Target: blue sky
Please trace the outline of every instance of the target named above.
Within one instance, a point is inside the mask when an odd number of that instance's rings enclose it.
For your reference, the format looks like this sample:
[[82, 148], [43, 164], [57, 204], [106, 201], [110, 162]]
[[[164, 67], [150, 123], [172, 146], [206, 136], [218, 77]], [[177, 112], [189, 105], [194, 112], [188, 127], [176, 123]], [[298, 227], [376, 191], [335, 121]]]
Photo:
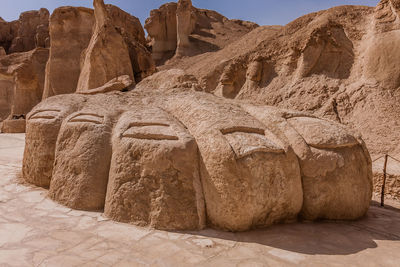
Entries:
[[[253, 21], [261, 25], [283, 25], [305, 14], [339, 5], [362, 5], [375, 6], [380, 0], [245, 0], [192, 0], [196, 7], [216, 10], [229, 18], [248, 20]], [[8, 21], [13, 20], [18, 18], [21, 12], [45, 7], [51, 11], [56, 7], [68, 5], [75, 6], [83, 6], [92, 7], [92, 0], [0, 0], [0, 17]], [[128, 12], [140, 18], [143, 23], [148, 16], [151, 9], [157, 8], [162, 4], [171, 1], [161, 0], [105, 0], [105, 2], [116, 5]]]

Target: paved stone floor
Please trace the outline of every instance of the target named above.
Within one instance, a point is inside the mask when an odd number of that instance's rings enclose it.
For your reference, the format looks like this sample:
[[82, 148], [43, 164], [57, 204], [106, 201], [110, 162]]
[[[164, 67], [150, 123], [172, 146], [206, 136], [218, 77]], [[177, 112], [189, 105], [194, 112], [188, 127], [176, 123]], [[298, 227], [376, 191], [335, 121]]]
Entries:
[[391, 203], [394, 207], [383, 209], [373, 204], [367, 217], [357, 222], [331, 222], [303, 223], [275, 226], [268, 229], [242, 233], [226, 233], [213, 230], [180, 233], [157, 231], [109, 221], [99, 213], [76, 211], [59, 205], [46, 198], [46, 190], [23, 184], [19, 178], [24, 144], [24, 135], [12, 135], [0, 134], [0, 266], [194, 266], [374, 266], [400, 266], [400, 210], [395, 207], [398, 203]]

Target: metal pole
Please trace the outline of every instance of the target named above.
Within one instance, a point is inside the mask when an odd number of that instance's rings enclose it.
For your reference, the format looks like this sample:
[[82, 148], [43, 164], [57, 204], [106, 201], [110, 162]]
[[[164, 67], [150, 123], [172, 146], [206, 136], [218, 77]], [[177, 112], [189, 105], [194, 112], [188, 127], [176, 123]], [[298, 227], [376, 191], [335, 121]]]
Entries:
[[382, 184], [381, 199], [381, 206], [384, 207], [384, 202], [386, 181], [387, 176], [386, 174], [388, 158], [388, 156], [386, 153], [385, 158], [383, 172], [383, 180]]

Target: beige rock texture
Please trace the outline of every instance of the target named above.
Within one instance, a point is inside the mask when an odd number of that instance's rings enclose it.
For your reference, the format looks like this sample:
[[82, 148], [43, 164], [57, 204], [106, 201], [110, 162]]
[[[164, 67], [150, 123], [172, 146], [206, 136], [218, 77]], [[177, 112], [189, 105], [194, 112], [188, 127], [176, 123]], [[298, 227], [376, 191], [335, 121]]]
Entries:
[[[353, 220], [361, 218], [367, 213], [372, 195], [372, 162], [368, 150], [376, 154], [385, 152], [400, 153], [398, 142], [398, 91], [397, 40], [400, 4], [397, 0], [382, 0], [376, 8], [360, 6], [344, 6], [306, 15], [285, 26], [259, 26], [253, 23], [228, 19], [214, 11], [197, 9], [187, 0], [166, 4], [153, 11], [146, 23], [150, 52], [139, 20], [116, 7], [104, 4], [103, 0], [94, 0], [95, 10], [67, 7], [56, 10], [50, 20], [50, 61], [37, 73], [39, 64], [15, 72], [11, 66], [25, 54], [13, 54], [0, 57], [5, 67], [0, 68], [0, 94], [14, 105], [4, 107], [1, 114], [11, 113], [17, 130], [35, 99], [16, 90], [17, 83], [47, 79], [44, 100], [26, 116], [26, 145], [23, 163], [23, 178], [29, 183], [49, 189], [49, 197], [70, 208], [91, 211], [104, 210], [105, 215], [114, 220], [165, 230], [193, 230], [209, 227], [236, 232], [304, 219]], [[45, 29], [38, 26], [37, 43], [43, 44]], [[68, 38], [75, 41], [64, 55], [63, 45]], [[0, 44], [8, 54], [7, 37], [0, 37]], [[42, 97], [43, 87], [29, 90]], [[37, 48], [28, 53], [48, 52], [46, 48]], [[66, 67], [59, 63], [68, 58]], [[13, 125], [5, 121], [3, 128]], [[12, 33], [11, 25], [4, 32]]]
[[77, 86], [76, 91], [81, 92], [97, 88], [103, 85], [112, 79], [124, 75], [129, 75], [133, 80], [134, 78], [132, 67], [129, 56], [129, 51], [121, 34], [116, 30], [110, 17], [102, 0], [94, 0], [93, 4], [95, 9], [95, 23], [93, 35], [85, 52], [84, 60]]
[[195, 28], [196, 20], [191, 0], [179, 0], [177, 6], [176, 14], [177, 20], [176, 18], [177, 23], [176, 28], [177, 26], [177, 39], [176, 56], [183, 56], [190, 55], [190, 44], [189, 35], [193, 32]]
[[72, 95], [68, 98], [64, 98], [61, 96], [54, 96], [51, 103], [46, 103], [49, 101], [44, 101], [37, 105], [34, 110], [27, 116], [26, 137], [26, 142], [24, 155], [22, 172], [26, 181], [37, 186], [48, 188], [50, 185], [55, 157], [56, 144], [61, 125], [65, 118], [72, 113], [79, 109], [86, 98], [77, 94], [76, 95]]
[[11, 54], [0, 58], [0, 89], [3, 105], [1, 109], [1, 118], [10, 120], [8, 123], [3, 123], [2, 132], [21, 132], [24, 128], [22, 121], [12, 122], [11, 120], [16, 120], [25, 119], [26, 114], [36, 105], [41, 101], [44, 87], [44, 73], [49, 51], [45, 48], [37, 48], [28, 52]]
[[44, 49], [49, 41], [48, 26], [49, 13], [47, 9], [41, 9], [37, 11], [30, 11], [22, 13], [18, 20], [10, 22], [0, 19], [0, 101], [1, 105], [0, 110], [0, 121], [8, 119], [1, 124], [1, 132], [16, 133], [21, 133], [25, 131], [25, 116], [33, 107], [40, 102], [44, 84], [44, 78], [43, 67], [45, 66], [48, 56], [48, 49]]
[[26, 52], [38, 47], [47, 47], [49, 35], [48, 27], [49, 25], [49, 11], [43, 8], [36, 11], [28, 11], [21, 14], [18, 20], [10, 22], [0, 21], [0, 46], [3, 46], [7, 54], [21, 52]]
[[6, 52], [4, 48], [2, 47], [0, 47], [0, 57], [6, 56]]
[[149, 90], [137, 90], [85, 96], [76, 94], [52, 97], [39, 104], [28, 116], [23, 171], [24, 180], [36, 185], [50, 188], [50, 197], [71, 208], [87, 210], [104, 210], [106, 215], [115, 220], [159, 229], [176, 230], [201, 229], [206, 226], [232, 231], [243, 231], [253, 228], [265, 227], [275, 223], [296, 221], [299, 215], [307, 219], [333, 219], [350, 220], [360, 218], [367, 212], [372, 190], [372, 173], [368, 151], [364, 150], [362, 141], [353, 136], [344, 126], [307, 115], [237, 102], [204, 93], [176, 89], [168, 92]]
[[256, 23], [237, 20], [230, 20], [215, 11], [195, 8], [189, 0], [181, 0], [176, 3], [168, 3], [163, 5], [158, 9], [152, 10], [144, 26], [149, 35], [148, 39], [152, 49], [152, 55], [157, 65], [162, 65], [168, 60], [177, 55], [179, 60], [180, 56], [192, 56], [208, 52], [214, 52], [219, 50], [238, 39], [258, 26]]
[[[77, 91], [78, 82], [85, 60], [85, 52], [94, 33], [93, 29], [95, 22], [94, 13], [92, 9], [79, 7], [60, 7], [54, 11], [50, 19], [50, 31], [51, 39], [50, 58], [46, 70], [46, 84], [43, 99], [55, 95], [73, 93]], [[139, 20], [115, 6], [111, 5], [106, 5], [108, 18], [112, 20], [110, 31], [114, 28], [122, 37], [126, 46], [129, 51], [129, 58], [127, 56], [124, 60], [128, 67], [131, 65], [134, 74], [130, 79], [135, 82], [139, 82], [144, 78], [155, 72], [155, 66], [150, 53], [146, 45], [145, 37], [143, 28]], [[107, 78], [111, 80], [119, 76], [110, 75], [104, 78], [103, 84], [99, 84], [87, 89], [90, 90], [102, 86]], [[107, 44], [111, 51], [113, 48], [113, 42]], [[65, 43], [69, 43], [69, 47], [65, 47]], [[126, 62], [130, 59], [130, 65]], [[124, 46], [122, 41], [120, 46]], [[120, 36], [117, 40], [121, 41]], [[110, 51], [106, 53], [115, 53]]]
[[[172, 75], [169, 71], [182, 72], [181, 78], [174, 76], [174, 81], [190, 77], [193, 88], [228, 98], [248, 101], [254, 103], [310, 112], [317, 116], [343, 123], [362, 134], [368, 148], [375, 157], [388, 152], [395, 156], [400, 155], [399, 135], [400, 87], [399, 50], [400, 9], [398, 0], [381, 0], [377, 7], [357, 6], [341, 6], [303, 16], [284, 26], [264, 26], [242, 31], [243, 35], [234, 37], [226, 30], [227, 42], [214, 50], [202, 50], [198, 53], [170, 60], [158, 67], [160, 71], [152, 84], [151, 78], [137, 84], [138, 88], [157, 88], [161, 84], [168, 84]], [[196, 26], [193, 34], [189, 36], [190, 49], [196, 50], [196, 43], [193, 38], [206, 22], [206, 18], [199, 19], [196, 9]], [[162, 8], [151, 15], [149, 21], [161, 28], [166, 26], [155, 23], [156, 14], [165, 14]], [[159, 38], [147, 28], [154, 44]], [[210, 28], [216, 29], [217, 22], [212, 22]], [[220, 40], [220, 35], [215, 34], [215, 41]], [[237, 22], [242, 26], [246, 22]]]
[[119, 91], [128, 90], [128, 88], [134, 84], [134, 83], [128, 75], [124, 75], [113, 79], [102, 86], [98, 88], [93, 89], [77, 93], [91, 95], [102, 93], [105, 93], [113, 91]]
[[266, 129], [267, 127], [235, 105], [211, 96], [203, 95], [188, 94], [177, 97], [173, 97], [167, 101], [167, 109], [185, 125], [197, 140], [201, 157], [200, 168], [209, 224], [224, 229], [234, 231], [243, 231], [253, 227], [265, 227], [277, 222], [294, 221], [301, 208], [303, 196], [301, 186], [300, 169], [295, 155], [291, 149], [286, 153], [280, 143], [279, 139]]
[[133, 109], [124, 113], [116, 124], [112, 140], [113, 150], [111, 162], [110, 177], [108, 183], [105, 211], [106, 216], [118, 221], [129, 222], [142, 226], [149, 226], [161, 229], [171, 230], [200, 229], [205, 226], [205, 213], [203, 192], [200, 179], [199, 162], [199, 156], [196, 142], [185, 127], [171, 115], [158, 108], [146, 108], [142, 106], [137, 106]]
[[372, 196], [372, 164], [370, 156], [362, 139], [353, 135], [341, 124], [317, 118], [305, 113], [277, 110], [279, 109], [244, 105], [245, 110], [267, 125], [272, 125], [271, 131], [277, 135], [283, 135], [284, 142], [294, 150], [300, 163], [304, 201], [301, 216], [307, 220], [324, 219], [356, 219], [364, 215], [368, 209], [368, 201]]
[[61, 7], [54, 10], [50, 18], [49, 28], [50, 36], [50, 53], [49, 60], [46, 67], [46, 78], [45, 87], [43, 95], [44, 99], [54, 95], [73, 93], [75, 92], [81, 70], [81, 60], [82, 54], [89, 44], [92, 33], [94, 22], [93, 10], [88, 8], [76, 7]]
[[158, 64], [164, 63], [166, 59], [173, 57], [175, 53], [177, 45], [177, 19], [176, 15], [177, 5], [176, 3], [168, 3], [163, 5], [158, 9], [152, 10], [149, 17], [146, 21], [144, 27], [147, 31], [149, 35], [149, 39], [152, 50], [152, 56], [155, 62]]
[[13, 40], [17, 33], [18, 29], [18, 21], [9, 22], [3, 21], [5, 20], [0, 20], [0, 46], [4, 48], [5, 52], [8, 52], [11, 46]]
[[26, 129], [26, 120], [22, 118], [15, 118], [17, 117], [9, 119], [3, 121], [1, 125], [1, 132], [4, 133], [25, 133]]
[[134, 80], [137, 84], [139, 82], [148, 76], [152, 75], [156, 70], [155, 64], [146, 42], [144, 30], [142, 25], [139, 19], [131, 15], [117, 7], [112, 5], [106, 5], [107, 11], [112, 20], [114, 26], [117, 30], [122, 36], [128, 48], [133, 71], [134, 73]]

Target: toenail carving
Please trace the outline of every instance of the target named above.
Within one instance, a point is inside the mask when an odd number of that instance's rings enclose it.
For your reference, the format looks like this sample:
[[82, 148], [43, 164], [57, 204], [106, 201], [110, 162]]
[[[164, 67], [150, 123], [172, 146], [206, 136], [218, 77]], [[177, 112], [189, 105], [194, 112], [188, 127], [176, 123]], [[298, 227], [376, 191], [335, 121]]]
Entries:
[[179, 140], [175, 132], [171, 129], [170, 125], [161, 123], [143, 122], [137, 122], [130, 124], [128, 129], [122, 134], [123, 137], [130, 138], [140, 139], [157, 140]]
[[69, 122], [79, 122], [86, 123], [84, 122], [98, 124], [102, 124], [104, 119], [104, 116], [99, 115], [92, 113], [80, 113], [73, 116], [73, 117], [69, 119]]

